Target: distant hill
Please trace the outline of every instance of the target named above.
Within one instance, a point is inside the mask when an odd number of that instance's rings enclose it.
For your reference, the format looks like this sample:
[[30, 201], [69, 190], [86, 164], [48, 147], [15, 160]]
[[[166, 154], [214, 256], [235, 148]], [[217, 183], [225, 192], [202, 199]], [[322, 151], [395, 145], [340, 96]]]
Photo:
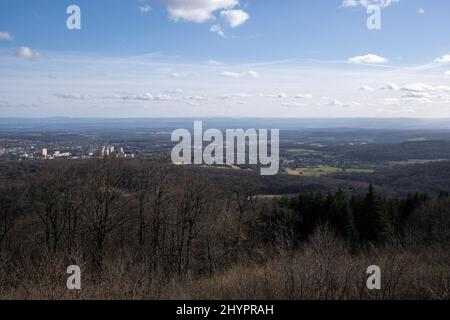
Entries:
[[360, 173], [348, 174], [343, 173], [334, 175], [333, 178], [344, 180], [355, 182], [355, 181], [369, 183], [382, 187], [385, 192], [402, 195], [415, 192], [424, 192], [436, 194], [442, 191], [450, 191], [450, 160], [443, 162], [436, 162], [424, 164], [408, 165], [400, 165], [387, 168], [381, 169], [371, 174]]
[[450, 141], [413, 141], [396, 144], [372, 144], [362, 145], [351, 148], [343, 153], [342, 158], [351, 159], [362, 161], [374, 162], [389, 161], [402, 161], [412, 159], [422, 160], [441, 159], [450, 159]]
[[127, 129], [131, 128], [135, 129], [142, 128], [165, 128], [192, 127], [193, 120], [203, 120], [205, 127], [224, 128], [277, 128], [287, 130], [318, 129], [362, 129], [366, 130], [370, 129], [383, 130], [450, 130], [450, 119], [384, 118], [244, 118], [203, 118], [199, 117], [195, 118], [66, 118], [62, 117], [60, 118], [0, 118], [0, 129], [35, 129], [39, 128], [54, 129], [67, 129], [106, 128]]

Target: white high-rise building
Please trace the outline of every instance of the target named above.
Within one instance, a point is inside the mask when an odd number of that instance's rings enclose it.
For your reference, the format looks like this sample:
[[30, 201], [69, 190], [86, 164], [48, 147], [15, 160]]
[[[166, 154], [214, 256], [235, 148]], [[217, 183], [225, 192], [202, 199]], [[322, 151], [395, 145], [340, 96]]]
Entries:
[[49, 157], [48, 156], [48, 149], [47, 148], [43, 148], [42, 151], [42, 156], [45, 158]]
[[115, 147], [113, 146], [103, 146], [101, 151], [101, 155], [104, 157], [109, 156], [115, 154], [116, 150], [115, 152]]

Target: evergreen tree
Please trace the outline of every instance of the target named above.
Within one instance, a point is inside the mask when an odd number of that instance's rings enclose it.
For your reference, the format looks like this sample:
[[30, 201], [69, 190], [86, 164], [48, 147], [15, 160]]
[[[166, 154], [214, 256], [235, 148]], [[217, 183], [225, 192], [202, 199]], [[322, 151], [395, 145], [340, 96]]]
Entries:
[[353, 214], [349, 207], [348, 208], [346, 218], [345, 235], [348, 241], [350, 248], [351, 253], [354, 254], [358, 252], [360, 245], [360, 241], [358, 232], [356, 228]]

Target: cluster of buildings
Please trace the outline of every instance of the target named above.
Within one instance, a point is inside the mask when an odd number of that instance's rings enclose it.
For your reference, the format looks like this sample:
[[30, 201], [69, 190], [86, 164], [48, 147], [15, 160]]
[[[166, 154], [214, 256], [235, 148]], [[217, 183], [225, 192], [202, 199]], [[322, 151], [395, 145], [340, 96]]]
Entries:
[[58, 148], [41, 147], [33, 145], [26, 146], [17, 146], [4, 148], [0, 147], [0, 159], [7, 160], [42, 160], [65, 159], [87, 159], [99, 157], [115, 156], [122, 158], [134, 158], [136, 154], [125, 152], [123, 147], [108, 146], [104, 146], [100, 149], [91, 147], [87, 148], [80, 147], [72, 148]]
[[104, 157], [112, 155], [123, 155], [124, 153], [124, 152], [123, 148], [119, 148], [116, 150], [115, 146], [103, 146], [101, 152], [101, 156]]
[[117, 148], [114, 146], [103, 146], [101, 152], [101, 156], [104, 157], [110, 156], [114, 156], [122, 158], [133, 158], [135, 157], [134, 153], [126, 153], [122, 147], [118, 148]]
[[0, 159], [11, 160], [33, 160], [37, 158], [38, 156], [36, 152], [36, 146], [32, 145], [28, 146], [15, 145], [15, 146], [0, 147]]
[[47, 159], [66, 158], [71, 158], [72, 156], [73, 155], [69, 152], [65, 152], [55, 151], [54, 152], [51, 156], [49, 153], [47, 148], [43, 148], [42, 151], [42, 158]]

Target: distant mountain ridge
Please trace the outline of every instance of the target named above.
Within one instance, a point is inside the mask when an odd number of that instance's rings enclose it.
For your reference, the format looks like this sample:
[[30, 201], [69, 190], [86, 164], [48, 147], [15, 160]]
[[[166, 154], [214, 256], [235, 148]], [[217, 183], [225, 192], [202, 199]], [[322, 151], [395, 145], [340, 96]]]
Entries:
[[202, 120], [205, 127], [224, 128], [276, 128], [288, 130], [299, 129], [338, 129], [393, 130], [450, 130], [450, 118], [439, 119], [403, 118], [244, 118], [204, 118], [200, 117], [194, 118], [63, 118], [54, 117], [52, 118], [0, 118], [0, 129], [35, 128], [57, 129], [64, 128], [72, 128], [77, 129], [97, 127], [98, 128], [115, 128], [128, 129], [132, 128], [136, 129], [143, 128], [188, 128], [192, 127], [194, 120]]

